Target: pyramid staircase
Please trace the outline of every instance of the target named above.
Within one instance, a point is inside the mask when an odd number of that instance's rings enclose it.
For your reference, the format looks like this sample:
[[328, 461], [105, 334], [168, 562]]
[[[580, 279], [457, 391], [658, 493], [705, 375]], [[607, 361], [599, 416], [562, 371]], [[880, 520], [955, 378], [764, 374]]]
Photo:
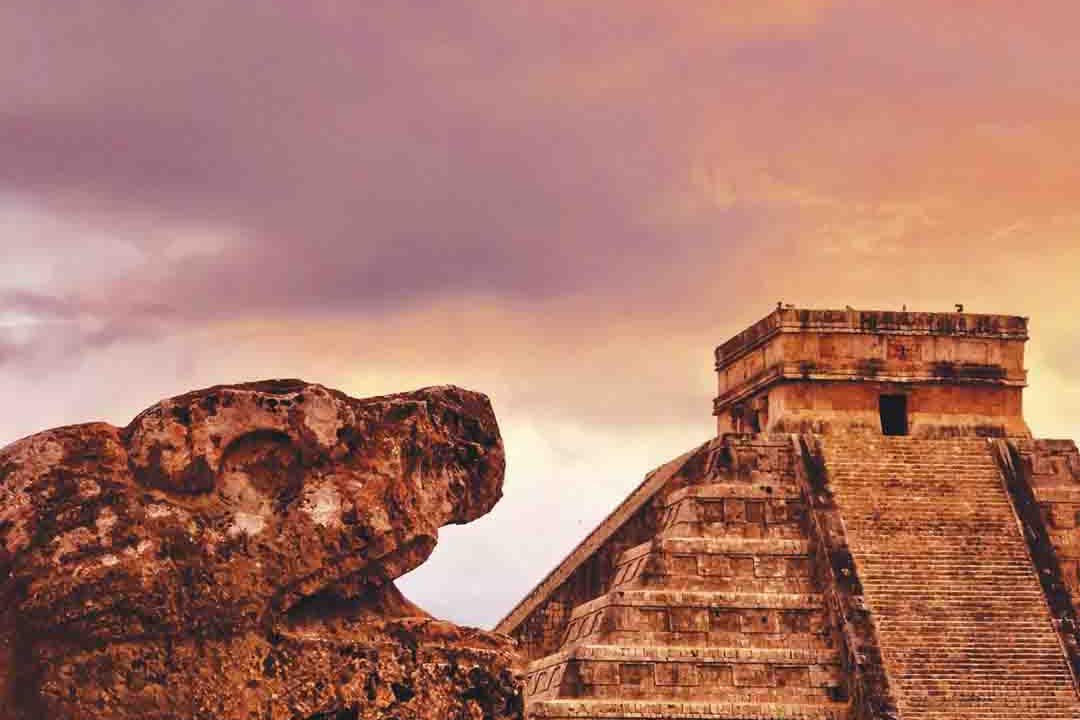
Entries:
[[876, 618], [885, 666], [897, 690], [900, 715], [904, 720], [969, 720], [991, 718], [1060, 720], [1080, 718], [1080, 703], [1039, 582], [998, 468], [985, 438], [934, 440], [907, 437], [833, 436], [823, 439], [830, 486], [843, 513], [850, 544], [868, 603]]
[[529, 664], [525, 691], [526, 711], [529, 718], [712, 718], [734, 720], [843, 720], [850, 714], [841, 662], [812, 567], [804, 502], [794, 484], [774, 477], [766, 482], [721, 482], [686, 486], [668, 493], [659, 532], [652, 540], [622, 553], [607, 593], [574, 608], [558, 651]]

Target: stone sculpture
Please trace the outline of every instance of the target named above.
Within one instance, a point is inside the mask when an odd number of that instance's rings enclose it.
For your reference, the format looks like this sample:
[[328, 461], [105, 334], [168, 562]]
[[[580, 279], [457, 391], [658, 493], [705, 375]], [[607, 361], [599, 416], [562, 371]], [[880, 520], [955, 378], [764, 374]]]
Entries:
[[255, 719], [260, 718], [493, 718], [518, 717], [521, 705], [510, 668], [516, 655], [508, 638], [435, 620], [401, 596], [392, 581], [427, 560], [443, 525], [468, 522], [488, 512], [500, 497], [505, 460], [497, 423], [486, 396], [449, 386], [360, 400], [299, 380], [277, 380], [199, 390], [153, 405], [123, 429], [99, 422], [60, 428], [28, 437], [0, 450], [0, 719], [153, 718]]

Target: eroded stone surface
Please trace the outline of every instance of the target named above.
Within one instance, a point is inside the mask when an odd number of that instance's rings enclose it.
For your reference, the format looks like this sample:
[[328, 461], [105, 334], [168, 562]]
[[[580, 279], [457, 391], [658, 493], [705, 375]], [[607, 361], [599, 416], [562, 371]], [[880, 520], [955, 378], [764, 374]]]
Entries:
[[505, 459], [498, 428], [487, 397], [449, 386], [362, 400], [301, 380], [213, 387], [164, 401], [142, 413], [125, 429], [97, 422], [51, 430], [13, 443], [0, 453], [0, 718], [382, 718], [511, 717], [519, 704], [510, 670], [514, 649], [508, 639], [434, 620], [400, 596], [391, 581], [425, 561], [434, 548], [441, 525], [471, 521], [490, 510], [500, 496]]

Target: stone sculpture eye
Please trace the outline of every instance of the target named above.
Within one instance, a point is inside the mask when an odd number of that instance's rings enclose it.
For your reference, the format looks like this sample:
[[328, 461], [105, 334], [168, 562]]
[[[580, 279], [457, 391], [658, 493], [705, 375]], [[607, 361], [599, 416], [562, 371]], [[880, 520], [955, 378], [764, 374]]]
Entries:
[[299, 495], [303, 485], [303, 469], [299, 453], [287, 435], [277, 431], [256, 431], [238, 438], [224, 451], [217, 478], [218, 492], [232, 505], [237, 519], [230, 533], [242, 532], [251, 535], [261, 532], [272, 522], [275, 515], [281, 515]]

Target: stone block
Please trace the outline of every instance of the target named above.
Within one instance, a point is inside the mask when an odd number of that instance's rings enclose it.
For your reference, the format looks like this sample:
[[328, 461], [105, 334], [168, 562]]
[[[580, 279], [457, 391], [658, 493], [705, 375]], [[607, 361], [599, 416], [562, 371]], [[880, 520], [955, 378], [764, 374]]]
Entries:
[[638, 608], [636, 611], [636, 617], [635, 629], [639, 629], [643, 631], [670, 631], [669, 616], [669, 610], [664, 608]]
[[655, 664], [655, 685], [660, 686], [696, 686], [700, 684], [698, 669], [693, 663], [673, 662], [665, 662]]
[[1080, 454], [1074, 448], [1067, 456], [1067, 466], [1075, 482], [1080, 483]]
[[772, 687], [776, 684], [773, 676], [772, 669], [769, 665], [763, 664], [737, 664], [733, 666], [733, 684], [737, 687]]
[[728, 498], [723, 501], [724, 509], [724, 520], [729, 523], [741, 523], [746, 521], [746, 506], [744, 500], [736, 498]]
[[805, 611], [785, 611], [780, 614], [780, 619], [781, 631], [785, 633], [809, 633], [811, 628], [810, 613]]
[[817, 665], [809, 667], [809, 677], [808, 681], [811, 686], [818, 687], [833, 687], [841, 685], [845, 680], [844, 672], [839, 665]]
[[1077, 526], [1077, 515], [1080, 510], [1080, 506], [1074, 504], [1058, 503], [1050, 506], [1050, 523], [1054, 528], [1061, 529], [1075, 529]]
[[621, 663], [619, 669], [620, 683], [623, 685], [631, 685], [640, 686], [650, 682], [652, 679], [652, 665], [645, 663]]
[[781, 500], [769, 500], [764, 504], [765, 515], [764, 520], [766, 524], [780, 524], [789, 521], [788, 505], [787, 501]]
[[612, 662], [583, 662], [579, 668], [579, 673], [581, 682], [587, 685], [616, 685], [620, 683], [619, 668], [619, 664]]
[[765, 518], [764, 501], [746, 501], [745, 520], [748, 523], [759, 524], [763, 523]]
[[1031, 456], [1031, 473], [1034, 475], [1052, 475], [1054, 471], [1053, 464], [1050, 456], [1042, 453], [1036, 453]]
[[736, 556], [730, 558], [730, 563], [733, 570], [733, 575], [741, 577], [754, 577], [755, 573], [755, 558], [751, 556]]
[[729, 688], [734, 685], [733, 674], [733, 669], [731, 665], [711, 664], [707, 664], [700, 667], [698, 671], [700, 685], [704, 687], [715, 688]]
[[776, 556], [757, 557], [755, 564], [754, 575], [760, 578], [774, 578], [785, 577], [787, 573], [787, 558]]
[[713, 523], [724, 522], [727, 515], [726, 501], [702, 501], [700, 505], [701, 522]]
[[704, 608], [673, 607], [670, 611], [671, 630], [678, 632], [708, 632], [710, 625], [709, 610]]
[[745, 633], [751, 634], [760, 633], [780, 633], [779, 613], [774, 611], [754, 610], [745, 610], [740, 612], [740, 630]]
[[801, 666], [779, 666], [774, 668], [774, 675], [777, 687], [807, 687], [810, 685], [809, 674], [809, 668]]
[[738, 610], [713, 608], [710, 612], [710, 630], [718, 632], [738, 632], [742, 627], [742, 615]]
[[808, 557], [790, 557], [785, 559], [786, 565], [786, 575], [789, 577], [808, 577], [810, 573], [810, 561]]
[[699, 569], [698, 557], [690, 555], [677, 555], [670, 558], [670, 571], [675, 574], [684, 575], [698, 575]]
[[706, 555], [701, 557], [700, 562], [700, 571], [702, 576], [719, 577], [730, 577], [734, 575], [734, 568], [730, 557], [719, 555]]

